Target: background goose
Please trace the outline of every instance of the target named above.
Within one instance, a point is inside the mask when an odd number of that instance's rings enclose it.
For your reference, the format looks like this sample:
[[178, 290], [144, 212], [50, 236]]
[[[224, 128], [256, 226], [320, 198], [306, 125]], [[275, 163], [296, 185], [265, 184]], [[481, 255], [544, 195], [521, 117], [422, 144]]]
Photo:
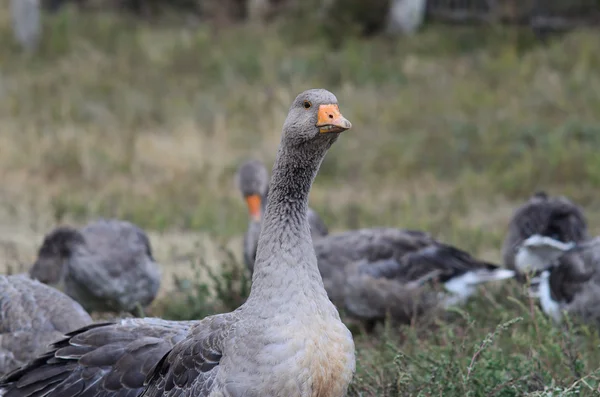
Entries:
[[263, 163], [257, 160], [249, 160], [239, 166], [236, 175], [236, 183], [243, 197], [247, 204], [249, 216], [249, 224], [243, 240], [243, 249], [244, 261], [247, 267], [252, 271], [253, 269], [261, 226], [262, 215], [266, 206], [265, 197], [268, 189], [269, 177], [267, 170]]
[[149, 240], [145, 233], [136, 226], [126, 221], [101, 219], [88, 225], [80, 230], [69, 227], [58, 227], [46, 236], [38, 253], [38, 258], [30, 270], [30, 276], [47, 284], [57, 285], [64, 289], [65, 293], [75, 299], [88, 311], [132, 311], [150, 304], [157, 294], [160, 284], [160, 272], [158, 264], [154, 261]]
[[[478, 284], [490, 281], [506, 279], [514, 276], [514, 272], [496, 265], [473, 258], [470, 254], [451, 246], [439, 242], [425, 232], [390, 228], [363, 229], [330, 235], [314, 242], [320, 270], [323, 277], [325, 287], [332, 301], [356, 317], [369, 320], [383, 320], [387, 310], [396, 321], [405, 322], [427, 309], [440, 304], [446, 307], [462, 303], [475, 292]], [[421, 287], [428, 282], [440, 282], [448, 293], [443, 295], [426, 293]]]
[[394, 323], [408, 324], [418, 319], [437, 313], [438, 309], [442, 309], [442, 296], [436, 291], [425, 286], [419, 281], [406, 283], [392, 278], [374, 277], [369, 273], [370, 269], [359, 264], [353, 264], [349, 267], [356, 267], [347, 271], [344, 287], [344, 295], [340, 297], [343, 301], [338, 303], [352, 319], [360, 321], [367, 332], [372, 331], [376, 324], [388, 318]]
[[5, 374], [29, 361], [47, 350], [49, 344], [61, 338], [65, 333], [84, 326], [92, 322], [91, 318], [79, 304], [57, 290], [30, 279], [25, 275], [14, 275], [10, 276], [0, 276], [0, 375]]
[[[243, 250], [244, 260], [249, 270], [252, 272], [261, 228], [262, 216], [267, 202], [269, 178], [268, 170], [263, 163], [257, 160], [248, 160], [240, 165], [236, 174], [236, 182], [247, 204], [249, 216], [249, 225], [244, 237]], [[308, 219], [313, 240], [328, 234], [328, 229], [317, 213], [309, 207], [308, 210]]]
[[562, 322], [563, 311], [580, 318], [585, 322], [600, 326], [600, 237], [595, 239], [582, 243], [566, 252], [548, 265], [547, 269], [543, 270], [539, 279], [539, 296], [541, 309], [557, 323]]
[[[340, 114], [335, 96], [326, 90], [310, 90], [300, 94], [294, 101], [284, 125], [281, 142], [271, 180], [271, 196], [260, 237], [251, 292], [247, 301], [234, 312], [211, 316], [196, 322], [181, 323], [152, 319], [127, 319], [118, 324], [103, 324], [79, 330], [53, 346], [54, 350], [0, 381], [0, 393], [5, 397], [28, 396], [138, 396], [138, 386], [148, 373], [144, 396], [207, 396], [230, 395], [309, 397], [340, 397], [345, 395], [355, 369], [354, 345], [351, 334], [340, 320], [337, 310], [327, 297], [318, 269], [307, 218], [308, 193], [324, 155], [341, 132], [350, 128], [350, 123]], [[169, 351], [157, 361], [163, 351]]]
[[[544, 192], [537, 192], [525, 204], [516, 210], [509, 224], [508, 232], [502, 247], [502, 253], [505, 266], [523, 273], [530, 269], [542, 266], [558, 256], [565, 247], [559, 243], [577, 243], [588, 239], [587, 222], [584, 215], [583, 210], [565, 197], [550, 197]], [[543, 263], [535, 262], [536, 258], [544, 258]], [[532, 237], [527, 244], [523, 243]]]

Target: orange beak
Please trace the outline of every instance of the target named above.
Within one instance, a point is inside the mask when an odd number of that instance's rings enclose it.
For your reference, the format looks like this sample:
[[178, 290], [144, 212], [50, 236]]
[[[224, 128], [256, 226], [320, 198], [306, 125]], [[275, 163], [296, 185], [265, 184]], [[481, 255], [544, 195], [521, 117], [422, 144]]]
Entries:
[[250, 195], [245, 198], [248, 208], [248, 210], [253, 220], [258, 221], [260, 221], [261, 217], [261, 197], [258, 195]]
[[320, 105], [318, 112], [318, 120], [316, 125], [319, 129], [320, 133], [338, 133], [350, 129], [352, 125], [350, 121], [343, 117], [339, 110], [338, 104], [330, 104], [328, 105]]

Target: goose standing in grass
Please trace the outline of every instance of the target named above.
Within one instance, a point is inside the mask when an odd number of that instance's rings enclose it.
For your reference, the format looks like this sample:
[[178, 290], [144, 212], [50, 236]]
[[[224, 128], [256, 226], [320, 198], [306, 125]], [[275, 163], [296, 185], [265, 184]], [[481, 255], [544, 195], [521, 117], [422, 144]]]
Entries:
[[[268, 171], [264, 164], [257, 160], [248, 160], [239, 166], [236, 176], [236, 182], [247, 204], [250, 219], [248, 228], [244, 236], [243, 250], [244, 260], [249, 270], [252, 272], [261, 229], [262, 217], [267, 201], [267, 195], [269, 183], [269, 176]], [[322, 237], [328, 234], [328, 229], [317, 213], [309, 207], [308, 210], [308, 217], [312, 238], [315, 239]]]
[[[354, 317], [370, 323], [383, 320], [388, 312], [395, 321], [406, 323], [423, 312], [438, 306], [445, 308], [463, 303], [475, 293], [478, 285], [487, 282], [512, 278], [515, 272], [475, 258], [466, 252], [438, 241], [425, 232], [390, 228], [358, 229], [343, 233], [333, 234], [314, 242], [314, 246], [325, 287], [332, 301], [345, 309]], [[424, 286], [436, 283], [442, 284], [446, 293], [429, 294]]]
[[160, 285], [160, 270], [158, 264], [154, 261], [148, 237], [141, 229], [129, 222], [117, 220], [107, 220], [101, 219], [86, 226], [80, 230], [70, 227], [58, 227], [45, 237], [36, 261], [30, 270], [30, 276], [44, 283], [59, 286], [68, 295], [77, 301], [88, 311], [121, 311], [134, 312], [150, 304], [156, 296]]
[[298, 95], [292, 104], [283, 128], [281, 142], [271, 177], [270, 192], [257, 252], [251, 292], [246, 302], [233, 312], [207, 317], [200, 321], [184, 323], [157, 319], [128, 319], [115, 323], [90, 326], [69, 334], [64, 340], [54, 344], [53, 349], [0, 381], [0, 393], [5, 397], [30, 396], [138, 396], [156, 396], [222, 396], [341, 397], [345, 395], [355, 369], [354, 343], [350, 332], [341, 321], [337, 310], [327, 297], [318, 268], [307, 217], [309, 190], [327, 150], [351, 124], [340, 113], [336, 97], [326, 90], [308, 90]]
[[[581, 208], [565, 197], [550, 197], [544, 192], [537, 192], [522, 206], [516, 210], [510, 222], [508, 232], [502, 247], [502, 253], [505, 266], [510, 269], [516, 270], [520, 275], [530, 270], [539, 269], [562, 253], [565, 248], [564, 244], [578, 243], [588, 239], [587, 222]], [[542, 262], [538, 262], [537, 258], [543, 258]]]
[[10, 276], [0, 276], [0, 375], [3, 375], [26, 363], [47, 350], [49, 344], [61, 338], [66, 333], [89, 324], [93, 321], [88, 314], [79, 304], [59, 291], [29, 278], [25, 275], [12, 275]]
[[545, 314], [557, 323], [561, 323], [563, 319], [563, 311], [575, 316], [587, 323], [600, 327], [600, 237], [579, 244], [573, 248], [569, 249], [559, 257], [548, 263], [546, 269], [542, 270], [539, 280], [537, 296], [539, 297], [540, 305]]

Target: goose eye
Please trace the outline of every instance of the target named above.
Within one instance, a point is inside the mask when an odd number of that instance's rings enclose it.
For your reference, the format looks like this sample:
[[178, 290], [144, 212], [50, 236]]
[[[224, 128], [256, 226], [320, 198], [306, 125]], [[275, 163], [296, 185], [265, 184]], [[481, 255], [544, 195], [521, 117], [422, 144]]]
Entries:
[[307, 109], [311, 108], [312, 105], [310, 101], [304, 101], [303, 104], [304, 108]]

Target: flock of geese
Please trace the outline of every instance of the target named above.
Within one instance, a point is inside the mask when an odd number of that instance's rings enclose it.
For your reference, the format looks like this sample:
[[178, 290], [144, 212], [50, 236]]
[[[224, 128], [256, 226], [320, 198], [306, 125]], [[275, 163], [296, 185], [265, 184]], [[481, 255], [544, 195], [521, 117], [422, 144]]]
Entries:
[[0, 276], [0, 383], [0, 397], [262, 396], [344, 397], [355, 370], [355, 351], [352, 335], [340, 319], [338, 309], [365, 326], [367, 332], [385, 318], [401, 324], [466, 302], [482, 283], [510, 279], [529, 283], [530, 296], [537, 298], [543, 311], [559, 324], [565, 311], [600, 325], [600, 239], [589, 238], [583, 210], [567, 199], [538, 192], [514, 212], [502, 250], [504, 267], [480, 260], [421, 231], [390, 228], [361, 229], [332, 234], [316, 212], [307, 206], [310, 188], [327, 150], [352, 124], [340, 114], [336, 97], [327, 90], [317, 89], [300, 93], [289, 108], [271, 177], [262, 162], [251, 159], [240, 166], [235, 178], [248, 207], [249, 223], [243, 242], [244, 260], [253, 277], [249, 298], [236, 310], [195, 321], [170, 321], [157, 318], [127, 318], [95, 324], [87, 312], [129, 312], [135, 314], [154, 301], [160, 285], [160, 272], [146, 234], [130, 222], [100, 219], [80, 229], [60, 226], [45, 237], [29, 274]]

